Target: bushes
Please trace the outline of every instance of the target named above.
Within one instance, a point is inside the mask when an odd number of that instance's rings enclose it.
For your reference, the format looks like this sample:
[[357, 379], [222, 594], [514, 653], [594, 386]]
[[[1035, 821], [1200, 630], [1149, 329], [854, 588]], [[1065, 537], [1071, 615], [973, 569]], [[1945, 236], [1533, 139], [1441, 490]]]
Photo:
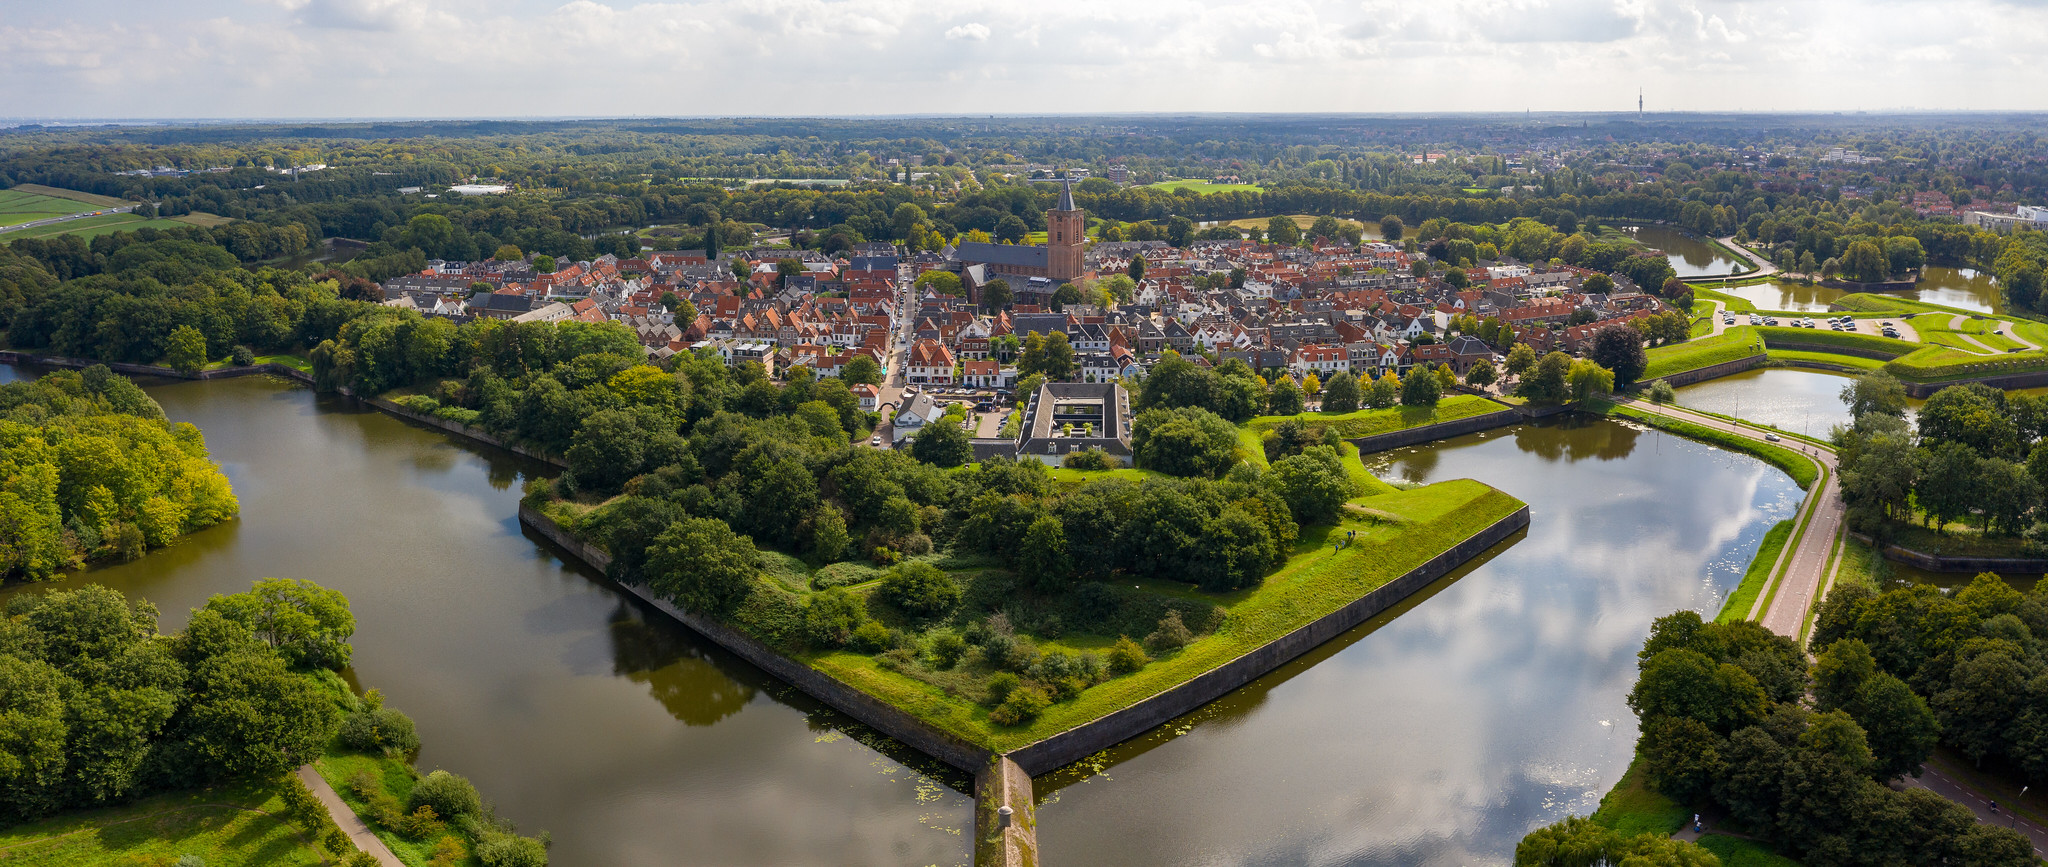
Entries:
[[1184, 623], [1179, 611], [1170, 609], [1161, 619], [1156, 630], [1146, 637], [1145, 646], [1156, 652], [1168, 652], [1180, 649], [1193, 640], [1193, 635]]
[[1062, 466], [1071, 469], [1094, 471], [1115, 469], [1119, 464], [1101, 449], [1092, 447], [1067, 454], [1062, 460]]
[[1041, 687], [1027, 685], [1019, 687], [1010, 692], [1000, 705], [990, 713], [990, 720], [998, 725], [1009, 726], [1021, 725], [1034, 719], [1051, 704], [1051, 699]]
[[1109, 670], [1115, 674], [1129, 674], [1141, 669], [1150, 660], [1143, 647], [1127, 636], [1120, 636], [1118, 640], [1109, 650], [1108, 659]]
[[409, 755], [419, 749], [420, 743], [413, 720], [394, 708], [372, 708], [355, 711], [344, 718], [337, 733], [342, 745], [358, 751], [396, 755]]
[[913, 561], [893, 567], [883, 576], [879, 595], [888, 603], [914, 617], [933, 617], [946, 613], [959, 603], [961, 592], [959, 586], [946, 572], [928, 563]]
[[863, 598], [842, 588], [834, 587], [812, 596], [805, 610], [805, 635], [812, 644], [822, 647], [840, 647], [850, 642], [857, 630], [870, 621]]
[[473, 785], [463, 777], [443, 770], [436, 770], [420, 780], [413, 789], [409, 804], [416, 810], [421, 807], [431, 808], [435, 814], [452, 819], [458, 819], [479, 814], [482, 808], [481, 798]]

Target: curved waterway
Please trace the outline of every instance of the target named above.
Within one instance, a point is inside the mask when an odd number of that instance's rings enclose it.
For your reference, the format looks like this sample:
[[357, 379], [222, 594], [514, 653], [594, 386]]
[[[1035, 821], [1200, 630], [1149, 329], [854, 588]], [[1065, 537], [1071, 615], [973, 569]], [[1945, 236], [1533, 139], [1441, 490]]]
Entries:
[[309, 578], [348, 595], [358, 622], [351, 680], [376, 688], [417, 720], [424, 746], [418, 765], [461, 772], [526, 832], [551, 831], [558, 865], [953, 865], [970, 859], [972, 799], [955, 788], [968, 781], [824, 708], [634, 601], [594, 572], [565, 562], [521, 530], [516, 517], [522, 482], [548, 469], [270, 378], [145, 384], [173, 420], [199, 424], [240, 497], [242, 516], [138, 561], [8, 593], [99, 582], [158, 605], [166, 629], [177, 629], [210, 594], [239, 592], [261, 577]]
[[[1853, 423], [1847, 407], [1840, 399], [1841, 390], [1853, 381], [1853, 375], [1818, 370], [1791, 368], [1764, 368], [1740, 372], [1676, 389], [1679, 404], [1788, 431], [1825, 439], [1833, 426]], [[1908, 397], [1907, 420], [1911, 423], [1925, 400]]]
[[1578, 419], [1509, 428], [1369, 457], [1381, 477], [1422, 483], [1470, 476], [1529, 502], [1533, 520], [1526, 534], [1383, 615], [1237, 692], [1159, 730], [1038, 781], [1040, 845], [1047, 865], [1445, 865], [1509, 863], [1518, 838], [1534, 827], [1591, 810], [1625, 770], [1633, 752], [1636, 721], [1624, 702], [1652, 619], [1682, 608], [1716, 612], [1771, 523], [1791, 516], [1802, 494], [1783, 474], [1747, 456], [1606, 420]]
[[1663, 252], [1679, 277], [1688, 278], [1730, 275], [1748, 266], [1707, 240], [1684, 232], [1671, 226], [1647, 224], [1639, 226], [1624, 227], [1640, 242]]
[[[1928, 266], [1913, 289], [1890, 293], [1899, 297], [1981, 313], [1996, 313], [2003, 310], [2002, 294], [1991, 276], [1971, 269], [1936, 266]], [[1771, 280], [1754, 284], [1725, 287], [1710, 283], [1701, 285], [1723, 293], [1744, 298], [1762, 310], [1805, 312], [1825, 312], [1836, 299], [1847, 293], [1841, 289], [1787, 280]]]

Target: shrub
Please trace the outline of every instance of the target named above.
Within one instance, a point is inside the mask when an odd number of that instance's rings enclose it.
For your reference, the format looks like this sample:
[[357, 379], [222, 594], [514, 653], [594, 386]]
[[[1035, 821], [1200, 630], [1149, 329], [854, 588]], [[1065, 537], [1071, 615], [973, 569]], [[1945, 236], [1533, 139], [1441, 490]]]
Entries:
[[430, 806], [423, 805], [401, 818], [394, 829], [408, 839], [423, 840], [438, 834], [445, 826], [434, 809]]
[[454, 819], [477, 814], [481, 809], [481, 799], [475, 787], [463, 777], [441, 770], [436, 770], [420, 780], [411, 793], [411, 805], [416, 808], [420, 806], [431, 807], [438, 816]]
[[1650, 399], [1654, 402], [1662, 404], [1668, 404], [1676, 402], [1675, 389], [1665, 380], [1660, 379], [1651, 383], [1648, 390]]
[[353, 851], [339, 862], [339, 867], [380, 867], [380, 863], [376, 857], [362, 851]]
[[856, 631], [871, 620], [867, 613], [864, 599], [842, 588], [834, 587], [814, 595], [806, 607], [804, 619], [806, 636], [812, 644], [823, 647], [841, 647], [852, 641]]
[[1043, 654], [1030, 668], [1029, 675], [1035, 680], [1051, 683], [1074, 675], [1078, 669], [1078, 662], [1074, 656], [1062, 650], [1054, 649]]
[[477, 858], [487, 867], [544, 867], [548, 862], [545, 846], [537, 840], [506, 833], [489, 834], [477, 847]]
[[1089, 448], [1069, 453], [1062, 460], [1062, 466], [1071, 469], [1095, 471], [1115, 469], [1116, 464], [1103, 450], [1096, 448]]
[[247, 346], [237, 345], [231, 350], [231, 362], [237, 366], [246, 366], [253, 365], [255, 361], [255, 356], [252, 350]]
[[880, 592], [883, 599], [904, 612], [919, 617], [931, 617], [946, 613], [959, 603], [961, 592], [959, 586], [946, 572], [929, 563], [909, 562], [890, 569], [883, 577]]
[[864, 564], [849, 562], [829, 564], [817, 570], [811, 577], [810, 581], [813, 589], [820, 590], [863, 583], [880, 577], [880, 571]]
[[1145, 639], [1146, 646], [1155, 652], [1166, 652], [1181, 649], [1194, 637], [1185, 625], [1178, 609], [1169, 609], [1165, 616], [1159, 621], [1158, 628]]
[[1000, 672], [990, 677], [986, 685], [988, 703], [992, 705], [1000, 705], [1021, 683], [1021, 679], [1015, 674], [1007, 672]]
[[1099, 655], [1091, 652], [1085, 652], [1080, 655], [1076, 665], [1077, 676], [1091, 684], [1102, 681], [1105, 669], [1102, 659]]
[[950, 631], [940, 631], [932, 636], [929, 649], [938, 670], [947, 670], [955, 666], [968, 648], [966, 641], [959, 635]]
[[440, 838], [427, 867], [457, 867], [467, 860], [469, 854], [460, 837], [451, 835]]
[[1013, 726], [1024, 724], [1036, 718], [1052, 702], [1044, 690], [1034, 686], [1021, 686], [1011, 692], [990, 714], [990, 720], [998, 725]]
[[865, 653], [877, 653], [887, 649], [893, 645], [893, 637], [890, 630], [877, 621], [868, 620], [855, 629], [848, 645], [852, 649]]
[[1111, 672], [1119, 675], [1132, 673], [1141, 669], [1150, 659], [1141, 645], [1127, 636], [1121, 636], [1108, 652], [1108, 667]]
[[351, 713], [342, 720], [338, 733], [343, 744], [352, 749], [365, 752], [381, 752], [398, 755], [409, 754], [419, 749], [420, 743], [414, 722], [406, 715], [396, 709], [380, 708]]

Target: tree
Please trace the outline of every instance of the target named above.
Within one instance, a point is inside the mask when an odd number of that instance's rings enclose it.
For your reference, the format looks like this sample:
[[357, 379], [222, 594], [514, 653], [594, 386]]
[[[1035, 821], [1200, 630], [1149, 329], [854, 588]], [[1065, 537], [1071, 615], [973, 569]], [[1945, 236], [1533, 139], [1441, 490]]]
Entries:
[[1593, 274], [1583, 279], [1581, 286], [1581, 291], [1588, 294], [1605, 294], [1612, 293], [1614, 289], [1614, 283], [1611, 277], [1605, 274]]
[[1509, 351], [1505, 360], [1505, 369], [1508, 374], [1520, 378], [1536, 365], [1538, 359], [1532, 347], [1525, 344], [1516, 344]]
[[1573, 363], [1568, 372], [1569, 391], [1573, 402], [1582, 402], [1592, 398], [1609, 394], [1614, 391], [1614, 374], [1604, 367], [1590, 360], [1581, 359]]
[[536, 254], [532, 260], [532, 266], [535, 271], [542, 273], [553, 273], [557, 268], [557, 262], [553, 256], [546, 254]]
[[1625, 390], [1639, 378], [1648, 365], [1647, 355], [1642, 345], [1642, 333], [1627, 325], [1611, 325], [1597, 330], [1593, 337], [1593, 345], [1587, 358], [1613, 373], [1613, 388]]
[[852, 544], [844, 514], [836, 507], [828, 503], [819, 505], [812, 515], [809, 547], [816, 560], [828, 563], [838, 561], [846, 552]]
[[1497, 372], [1491, 361], [1482, 359], [1474, 363], [1468, 371], [1466, 377], [1467, 384], [1483, 389], [1489, 387], [1497, 381]]
[[1143, 282], [1147, 264], [1143, 254], [1133, 256], [1126, 270], [1126, 276], [1135, 283]]
[[1942, 388], [1928, 399], [1918, 413], [1918, 430], [1923, 441], [1930, 445], [1945, 442], [1960, 443], [1982, 457], [2016, 457], [2021, 444], [2016, 423], [2006, 410], [2006, 396], [2001, 392], [1979, 382]]
[[1323, 383], [1317, 374], [1312, 371], [1304, 375], [1302, 382], [1302, 390], [1308, 397], [1319, 397], [1323, 392]]
[[1401, 402], [1403, 406], [1420, 407], [1433, 407], [1440, 401], [1443, 389], [1440, 379], [1431, 372], [1425, 369], [1414, 370], [1403, 382], [1401, 390]]
[[948, 573], [934, 565], [921, 561], [910, 561], [891, 568], [883, 577], [879, 592], [883, 600], [914, 617], [923, 618], [937, 617], [951, 611], [959, 602], [961, 591], [958, 585]]
[[[1572, 392], [1569, 379], [1575, 361], [1565, 353], [1553, 351], [1535, 362], [1533, 370], [1517, 384], [1517, 394], [1529, 400], [1547, 403], [1561, 403], [1570, 399]], [[1510, 354], [1510, 365], [1516, 359]]]
[[1074, 573], [1064, 527], [1059, 519], [1050, 515], [1043, 515], [1032, 521], [1019, 544], [1016, 564], [1019, 573], [1041, 591], [1050, 593], [1065, 590], [1071, 583]]
[[1301, 453], [1276, 461], [1260, 480], [1285, 500], [1295, 520], [1303, 524], [1326, 524], [1335, 523], [1343, 504], [1356, 493], [1337, 450], [1327, 445], [1309, 446]]
[[1395, 373], [1390, 370], [1366, 386], [1362, 402], [1365, 407], [1373, 409], [1386, 409], [1396, 405], [1399, 398], [1401, 382]]
[[639, 473], [643, 461], [645, 436], [634, 414], [622, 410], [608, 409], [591, 414], [576, 432], [565, 457], [577, 483], [604, 492], [616, 491], [626, 480]]
[[984, 309], [992, 313], [998, 312], [1009, 307], [1014, 299], [1014, 294], [1007, 281], [1000, 279], [993, 279], [981, 286], [980, 292], [981, 302]]
[[1710, 794], [1713, 780], [1721, 769], [1719, 751], [1721, 740], [1705, 723], [1685, 717], [1657, 716], [1644, 719], [1637, 748], [1644, 771], [1655, 790], [1683, 804], [1696, 804]]
[[1268, 399], [1269, 412], [1275, 415], [1295, 415], [1303, 412], [1304, 404], [1302, 391], [1291, 376], [1282, 375], [1276, 378], [1269, 388]]
[[1237, 439], [1235, 426], [1202, 408], [1184, 407], [1172, 409], [1149, 409], [1138, 416], [1133, 427], [1133, 448], [1136, 465], [1174, 476], [1220, 478], [1237, 460]]
[[1841, 266], [1844, 276], [1855, 282], [1872, 283], [1885, 281], [1891, 273], [1890, 262], [1878, 244], [1868, 240], [1860, 240], [1851, 244], [1843, 254]]
[[1056, 311], [1062, 310], [1068, 305], [1083, 302], [1083, 296], [1079, 288], [1071, 283], [1062, 283], [1055, 290], [1050, 298], [1050, 306]]
[[350, 639], [356, 626], [345, 596], [309, 580], [267, 578], [257, 581], [249, 592], [211, 596], [204, 606], [247, 628], [256, 637], [277, 650], [288, 665], [339, 669], [349, 664], [351, 653]]
[[492, 257], [495, 261], [506, 262], [520, 261], [524, 259], [524, 254], [519, 247], [509, 244], [505, 244], [498, 247]]
[[1357, 410], [1360, 402], [1360, 391], [1356, 378], [1348, 371], [1339, 371], [1330, 378], [1323, 388], [1322, 412], [1331, 413], [1344, 413]]
[[1405, 226], [1398, 215], [1389, 214], [1382, 217], [1379, 224], [1381, 234], [1383, 239], [1389, 242], [1401, 241]]
[[1949, 522], [1969, 514], [1981, 498], [1982, 460], [1968, 447], [1956, 442], [1941, 442], [1930, 450], [1915, 494], [1920, 508], [1928, 515], [1930, 526], [1938, 529]]
[[880, 382], [882, 373], [880, 365], [869, 353], [862, 352], [857, 354], [840, 367], [839, 379], [849, 384], [862, 384], [873, 385]]
[[2018, 536], [2025, 528], [2027, 515], [2042, 501], [2042, 487], [2023, 466], [2002, 458], [1988, 458], [1980, 464], [1981, 477], [1977, 485], [1982, 494], [1977, 506], [1983, 513], [1986, 532]]
[[1858, 419], [1867, 413], [1875, 412], [1902, 418], [1907, 407], [1907, 396], [1901, 381], [1886, 371], [1874, 371], [1854, 378], [1840, 390], [1840, 400], [1848, 406], [1851, 419]]
[[1865, 731], [1873, 758], [1872, 772], [1879, 780], [1888, 780], [1909, 774], [1918, 776], [1921, 766], [1930, 756], [1941, 735], [1940, 722], [1924, 700], [1910, 689], [1905, 682], [1888, 673], [1875, 672], [1861, 684], [1844, 708]]
[[724, 617], [737, 609], [752, 593], [760, 570], [760, 557], [751, 538], [735, 534], [725, 522], [708, 518], [687, 518], [670, 525], [650, 544], [647, 554], [648, 587], [688, 611]]
[[190, 325], [181, 325], [172, 330], [166, 341], [165, 365], [185, 374], [195, 374], [208, 363], [206, 340], [204, 334]]
[[1033, 331], [1026, 335], [1023, 349], [1018, 362], [1019, 377], [1042, 375], [1052, 381], [1063, 381], [1071, 379], [1078, 369], [1074, 351], [1066, 334], [1056, 331], [1046, 336]]
[[908, 242], [920, 225], [926, 221], [926, 213], [915, 203], [905, 202], [894, 209], [891, 216], [891, 226], [894, 232], [894, 238]]
[[910, 454], [919, 461], [941, 467], [951, 468], [963, 465], [973, 460], [973, 448], [967, 433], [956, 424], [941, 418], [926, 424], [914, 436]]
[[960, 277], [949, 271], [934, 269], [920, 274], [913, 282], [914, 288], [928, 288], [937, 294], [956, 297], [964, 296], [965, 292]]
[[1762, 688], [1751, 675], [1734, 665], [1717, 662], [1698, 651], [1682, 648], [1661, 650], [1642, 663], [1640, 678], [1628, 697], [1628, 703], [1640, 718], [1673, 717], [1697, 721], [1716, 733], [1727, 733], [1761, 719], [1766, 709], [1767, 700]]
[[718, 259], [722, 252], [719, 225], [714, 218], [704, 229], [704, 249], [707, 260], [714, 262]]
[[1302, 240], [1300, 226], [1289, 216], [1276, 216], [1269, 219], [1267, 225], [1267, 239], [1273, 244], [1285, 246], [1297, 246]]

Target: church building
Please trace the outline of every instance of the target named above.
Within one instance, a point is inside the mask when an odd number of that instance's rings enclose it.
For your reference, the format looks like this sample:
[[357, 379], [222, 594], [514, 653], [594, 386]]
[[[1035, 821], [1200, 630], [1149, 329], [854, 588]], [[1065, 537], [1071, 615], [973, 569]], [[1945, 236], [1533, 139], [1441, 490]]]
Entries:
[[1046, 212], [1048, 243], [1044, 245], [1013, 245], [979, 242], [962, 242], [951, 252], [951, 264], [959, 271], [972, 299], [979, 302], [979, 287], [994, 279], [1002, 279], [1009, 285], [1016, 303], [1044, 305], [1058, 285], [1082, 277], [1086, 236], [1086, 215], [1074, 204], [1071, 178], [1063, 178], [1061, 195], [1055, 207]]

